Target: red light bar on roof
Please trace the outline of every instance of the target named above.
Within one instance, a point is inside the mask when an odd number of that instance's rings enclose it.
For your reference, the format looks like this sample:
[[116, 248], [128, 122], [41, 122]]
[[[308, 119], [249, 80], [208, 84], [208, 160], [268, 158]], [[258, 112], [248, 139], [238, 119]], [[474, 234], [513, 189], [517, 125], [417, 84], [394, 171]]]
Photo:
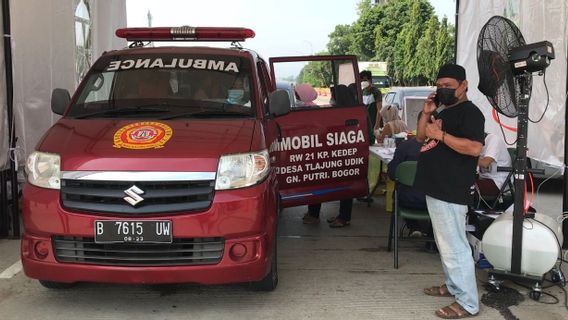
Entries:
[[243, 41], [248, 38], [252, 38], [256, 35], [253, 30], [245, 28], [204, 27], [194, 27], [185, 26], [181, 27], [163, 27], [141, 28], [122, 28], [116, 30], [116, 36], [127, 39], [129, 41]]

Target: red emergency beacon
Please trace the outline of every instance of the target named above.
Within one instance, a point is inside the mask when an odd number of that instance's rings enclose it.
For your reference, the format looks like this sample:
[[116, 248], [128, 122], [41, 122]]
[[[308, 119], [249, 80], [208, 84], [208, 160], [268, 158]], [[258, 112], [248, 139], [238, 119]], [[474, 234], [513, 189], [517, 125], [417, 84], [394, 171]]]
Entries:
[[129, 41], [243, 41], [248, 38], [252, 38], [256, 35], [253, 30], [247, 28], [231, 27], [197, 27], [184, 26], [180, 27], [166, 27], [126, 28], [116, 29], [116, 35]]

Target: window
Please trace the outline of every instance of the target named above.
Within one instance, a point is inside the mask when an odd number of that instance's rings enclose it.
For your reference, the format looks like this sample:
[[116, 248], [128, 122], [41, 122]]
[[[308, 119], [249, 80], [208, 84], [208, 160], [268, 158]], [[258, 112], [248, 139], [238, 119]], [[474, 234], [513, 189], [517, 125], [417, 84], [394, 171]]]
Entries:
[[165, 119], [177, 118], [208, 117], [254, 117], [254, 100], [251, 95], [252, 89], [250, 73], [251, 69], [248, 59], [229, 56], [188, 55], [162, 54], [164, 55], [104, 56], [96, 62], [79, 93], [77, 101], [71, 108], [68, 117], [142, 117], [146, 118], [161, 117]]
[[274, 63], [274, 73], [276, 76], [277, 87], [288, 91], [292, 98], [292, 111], [296, 111], [320, 107], [341, 107], [354, 106], [358, 104], [358, 95], [353, 63], [351, 60], [319, 60], [310, 62], [302, 61], [298, 61], [280, 62]]
[[80, 0], [77, 4], [75, 11], [75, 72], [76, 84], [78, 85], [90, 68], [92, 53], [91, 18], [89, 0]]

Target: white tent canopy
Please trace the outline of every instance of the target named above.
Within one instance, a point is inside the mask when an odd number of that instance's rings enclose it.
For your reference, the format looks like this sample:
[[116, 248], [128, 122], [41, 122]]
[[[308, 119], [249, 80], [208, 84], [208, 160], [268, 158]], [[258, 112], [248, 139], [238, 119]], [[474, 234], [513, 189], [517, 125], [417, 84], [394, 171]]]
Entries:
[[[567, 67], [568, 25], [568, 2], [564, 0], [549, 0], [545, 1], [523, 0], [462, 0], [459, 1], [457, 63], [463, 65], [467, 71], [467, 77], [470, 84], [468, 96], [484, 113], [486, 120], [486, 130], [501, 135], [501, 130], [493, 113], [493, 109], [486, 98], [477, 88], [479, 81], [477, 65], [477, 39], [483, 25], [494, 15], [504, 16], [515, 22], [521, 31], [527, 44], [547, 40], [553, 44], [555, 50], [556, 58], [546, 72], [546, 80], [550, 96], [549, 106], [541, 122], [529, 124], [528, 133], [528, 155], [532, 158], [555, 166], [562, 167], [564, 162], [564, 150]], [[545, 110], [547, 98], [543, 77], [533, 77], [533, 87], [529, 110], [530, 119], [537, 120]], [[501, 115], [499, 120], [508, 127], [516, 128], [516, 118], [511, 119]], [[504, 129], [509, 142], [515, 141], [516, 133], [509, 129]]]

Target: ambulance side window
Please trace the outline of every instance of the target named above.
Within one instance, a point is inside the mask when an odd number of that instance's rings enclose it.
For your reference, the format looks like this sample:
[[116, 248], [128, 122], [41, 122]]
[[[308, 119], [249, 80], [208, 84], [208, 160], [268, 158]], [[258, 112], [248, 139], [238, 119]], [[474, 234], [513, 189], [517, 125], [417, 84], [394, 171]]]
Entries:
[[359, 105], [359, 90], [356, 81], [354, 65], [352, 60], [320, 60], [318, 61], [294, 61], [278, 62], [273, 64], [277, 87], [287, 90], [292, 98], [292, 112], [319, 108], [350, 107]]

